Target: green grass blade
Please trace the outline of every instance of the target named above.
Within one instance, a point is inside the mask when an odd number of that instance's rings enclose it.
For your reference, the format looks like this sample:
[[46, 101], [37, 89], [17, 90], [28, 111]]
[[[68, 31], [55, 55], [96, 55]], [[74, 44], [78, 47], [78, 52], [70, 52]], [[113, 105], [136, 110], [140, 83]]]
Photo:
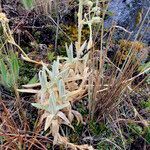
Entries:
[[7, 79], [7, 68], [3, 60], [0, 60], [0, 67], [1, 81], [4, 83], [6, 83]]
[[10, 59], [11, 67], [12, 74], [14, 75], [15, 81], [17, 81], [17, 79], [19, 76], [19, 65], [18, 60], [15, 54], [12, 54]]

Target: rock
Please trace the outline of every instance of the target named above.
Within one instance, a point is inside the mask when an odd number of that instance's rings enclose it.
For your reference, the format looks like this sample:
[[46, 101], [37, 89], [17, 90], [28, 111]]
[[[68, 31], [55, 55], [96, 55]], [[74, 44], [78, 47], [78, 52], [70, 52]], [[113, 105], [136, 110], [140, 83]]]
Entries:
[[[141, 20], [143, 20], [144, 17], [150, 6], [150, 1], [148, 0], [111, 0], [110, 4], [109, 2], [108, 12], [109, 10], [112, 14], [113, 12], [113, 16], [110, 16], [105, 22], [105, 27], [107, 28], [111, 26], [113, 22], [116, 22], [116, 24], [125, 28], [129, 30], [129, 31], [133, 31], [133, 33], [131, 37], [131, 39], [134, 39], [137, 32], [140, 26]], [[142, 27], [142, 31], [140, 34], [140, 36], [144, 36], [141, 40], [149, 45], [150, 43], [150, 32], [146, 31], [148, 20], [149, 17], [147, 15], [147, 19], [145, 21], [143, 26]], [[120, 32], [119, 34], [119, 38], [123, 36]], [[150, 12], [149, 15], [150, 17]]]

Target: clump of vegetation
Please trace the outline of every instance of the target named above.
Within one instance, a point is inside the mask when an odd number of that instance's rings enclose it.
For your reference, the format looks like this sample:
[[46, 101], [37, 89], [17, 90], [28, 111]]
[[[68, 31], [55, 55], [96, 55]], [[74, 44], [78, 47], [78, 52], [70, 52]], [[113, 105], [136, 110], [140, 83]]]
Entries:
[[[55, 45], [49, 43], [49, 46], [39, 43], [35, 43], [33, 53], [36, 55], [31, 59], [30, 55], [26, 54], [22, 48], [17, 44], [9, 25], [9, 21], [4, 13], [0, 13], [0, 20], [3, 29], [0, 59], [0, 84], [14, 92], [13, 102], [16, 99], [18, 105], [11, 107], [7, 103], [2, 92], [2, 99], [0, 99], [0, 103], [2, 114], [0, 117], [0, 133], [1, 137], [0, 141], [2, 149], [59, 149], [90, 150], [97, 149], [101, 150], [106, 149], [128, 149], [132, 143], [142, 137], [147, 144], [149, 144], [149, 120], [144, 116], [147, 112], [140, 111], [141, 108], [149, 111], [149, 101], [145, 100], [138, 105], [140, 103], [134, 103], [130, 96], [141, 95], [135, 92], [136, 87], [131, 86], [134, 80], [142, 75], [147, 75], [143, 80], [147, 89], [147, 82], [144, 82], [150, 70], [149, 62], [142, 62], [147, 56], [147, 52], [139, 56], [138, 55], [146, 46], [141, 42], [137, 41], [137, 35], [134, 41], [120, 40], [120, 49], [113, 61], [108, 58], [108, 51], [112, 42], [114, 27], [106, 31], [104, 27], [105, 16], [108, 14], [107, 9], [108, 5], [108, 1], [101, 1], [79, 0], [78, 4], [78, 17], [77, 28], [74, 24], [65, 31], [69, 35], [72, 42], [69, 44], [65, 43], [66, 56], [56, 56], [52, 49], [56, 51], [58, 47], [57, 43], [58, 37], [58, 28], [62, 30], [57, 21]], [[28, 11], [32, 12], [33, 10], [42, 12], [48, 16], [51, 14], [50, 7], [56, 5], [58, 8], [59, 1], [53, 3], [52, 1], [43, 1], [42, 5], [38, 6], [39, 1], [23, 0], [23, 4]], [[43, 54], [39, 46], [43, 45], [47, 48], [44, 56], [37, 60], [37, 55]], [[95, 35], [95, 25], [99, 27], [99, 36]], [[64, 49], [64, 45], [60, 45], [59, 49]], [[47, 61], [42, 61], [43, 57], [47, 57]], [[11, 53], [8, 52], [10, 46], [12, 49]], [[128, 31], [122, 27], [123, 31], [128, 33]], [[22, 87], [19, 84], [26, 82]], [[96, 36], [100, 39], [95, 40]], [[59, 10], [55, 9], [57, 14]], [[134, 72], [138, 72], [135, 76]], [[138, 98], [133, 99], [138, 100]]]
[[2, 76], [0, 76], [1, 80], [1, 84], [6, 87], [10, 89], [11, 90], [16, 91], [18, 89], [18, 85], [19, 71], [19, 63], [17, 58], [15, 54], [11, 52], [11, 54], [8, 54], [10, 55], [4, 58], [1, 58], [0, 63], [0, 73], [1, 71], [0, 75]]
[[[71, 26], [66, 26], [65, 25], [64, 30], [68, 35], [72, 41], [72, 42], [76, 42], [78, 38], [78, 29], [76, 25], [69, 25]], [[89, 38], [89, 32], [88, 28], [84, 28], [82, 31], [82, 42], [84, 42], [87, 38], [88, 36]], [[63, 30], [63, 27], [62, 28]]]
[[136, 41], [132, 42], [133, 41], [121, 40], [120, 39], [119, 44], [120, 47], [117, 53], [117, 54], [116, 58], [119, 60], [116, 60], [118, 64], [121, 64], [125, 61], [128, 54], [131, 48], [134, 53], [134, 56], [132, 56], [137, 58], [132, 58], [133, 60], [140, 59], [139, 57], [138, 59], [138, 55], [142, 50], [143, 48], [144, 50], [144, 44], [140, 42]]

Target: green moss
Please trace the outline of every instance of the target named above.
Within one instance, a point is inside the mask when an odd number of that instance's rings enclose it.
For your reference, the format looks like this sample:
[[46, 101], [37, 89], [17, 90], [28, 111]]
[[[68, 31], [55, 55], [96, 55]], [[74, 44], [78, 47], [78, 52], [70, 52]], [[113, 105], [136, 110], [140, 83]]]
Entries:
[[134, 139], [134, 141], [139, 137], [143, 135], [144, 131], [144, 127], [143, 129], [140, 125], [134, 123], [130, 123], [129, 125], [128, 123], [128, 131], [129, 129], [128, 137], [132, 139]]
[[[144, 44], [143, 43], [138, 41], [134, 41], [120, 40], [119, 43], [119, 47], [120, 47], [116, 55], [116, 62], [119, 64], [123, 64], [123, 63], [127, 57], [130, 50], [132, 49], [132, 52], [136, 54], [137, 54], [144, 48]], [[133, 56], [132, 60], [134, 61], [137, 60], [136, 57]]]
[[141, 104], [142, 108], [146, 109], [144, 108], [146, 108], [150, 110], [150, 99], [147, 100], [149, 101], [141, 101], [140, 106]]
[[[66, 26], [62, 25], [61, 26], [63, 30], [70, 38], [72, 42], [76, 42], [78, 39], [78, 27], [76, 25], [72, 24], [73, 25], [64, 25]], [[82, 32], [82, 42], [84, 42], [87, 38], [88, 36], [89, 38], [89, 30], [87, 26], [84, 26]], [[66, 40], [68, 40], [66, 37], [65, 41], [66, 43], [67, 41]], [[64, 36], [63, 37], [64, 39]]]
[[74, 133], [70, 135], [69, 138], [71, 143], [73, 143], [77, 144], [79, 141], [79, 135], [75, 133]]
[[78, 125], [77, 122], [78, 121], [74, 121], [72, 124], [75, 130], [76, 131], [71, 131], [69, 135], [69, 140], [70, 142], [78, 144], [79, 141], [83, 131], [83, 126], [84, 128], [83, 124], [79, 123]]
[[49, 61], [52, 62], [55, 58], [56, 60], [55, 54], [54, 56], [54, 52], [48, 52], [47, 56]]
[[98, 150], [116, 150], [115, 146], [110, 145], [108, 142], [104, 141], [104, 142], [99, 143], [97, 147]]
[[91, 120], [89, 124], [89, 128], [90, 130], [93, 135], [99, 135], [105, 133], [103, 132], [107, 132], [108, 129], [107, 128], [105, 124], [103, 123], [96, 123], [96, 121], [92, 120]]
[[87, 108], [82, 104], [84, 103], [78, 103], [77, 106], [77, 111], [81, 113], [82, 116], [87, 116], [88, 115], [88, 111]]
[[[100, 150], [114, 150], [118, 149], [119, 146], [119, 149], [123, 149], [123, 142], [121, 137], [120, 136], [116, 136], [112, 134], [110, 135], [112, 136], [107, 137], [102, 139], [102, 141], [98, 143], [97, 149]], [[127, 142], [124, 140], [123, 138], [124, 142]]]
[[143, 9], [139, 9], [139, 11], [137, 13], [135, 23], [136, 26], [141, 22], [142, 18]]

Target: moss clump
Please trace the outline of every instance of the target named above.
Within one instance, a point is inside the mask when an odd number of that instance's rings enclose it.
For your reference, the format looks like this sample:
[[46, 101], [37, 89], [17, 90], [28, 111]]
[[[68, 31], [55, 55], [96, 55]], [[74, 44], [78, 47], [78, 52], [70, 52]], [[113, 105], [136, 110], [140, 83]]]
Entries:
[[[134, 41], [120, 40], [119, 43], [119, 47], [120, 47], [117, 53], [116, 57], [116, 61], [119, 65], [122, 64], [123, 64], [123, 63], [127, 57], [128, 54], [131, 49], [132, 49], [132, 52], [137, 55], [139, 52], [140, 54], [140, 51], [144, 48], [144, 44], [142, 42]], [[135, 58], [132, 59], [135, 60], [136, 56]]]
[[147, 100], [149, 101], [141, 101], [140, 106], [141, 104], [142, 108], [147, 109], [150, 111], [150, 99]]
[[96, 121], [91, 120], [89, 124], [89, 126], [90, 130], [93, 135], [100, 135], [107, 131], [108, 130], [105, 124], [103, 123], [96, 123]]
[[[62, 26], [63, 30], [65, 31], [72, 41], [73, 42], [77, 41], [78, 37], [78, 27], [76, 25], [72, 24], [73, 25]], [[89, 38], [89, 31], [88, 27], [84, 27], [82, 31], [82, 42], [84, 42], [87, 38], [88, 36]]]
[[143, 11], [141, 8], [137, 13], [135, 20], [135, 24], [136, 26], [140, 24], [138, 23], [140, 23], [142, 19], [142, 15]]

